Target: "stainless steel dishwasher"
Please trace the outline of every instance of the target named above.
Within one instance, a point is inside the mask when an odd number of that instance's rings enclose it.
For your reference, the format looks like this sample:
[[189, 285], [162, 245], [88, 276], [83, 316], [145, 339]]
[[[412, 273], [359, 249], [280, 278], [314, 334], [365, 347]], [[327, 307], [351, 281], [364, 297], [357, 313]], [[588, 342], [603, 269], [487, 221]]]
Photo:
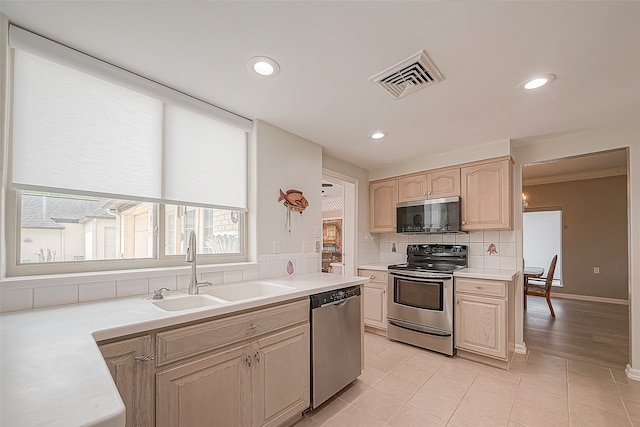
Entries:
[[312, 409], [316, 408], [347, 385], [361, 375], [362, 339], [361, 292], [360, 285], [316, 294], [311, 296], [311, 326], [312, 330], [311, 345], [311, 355]]

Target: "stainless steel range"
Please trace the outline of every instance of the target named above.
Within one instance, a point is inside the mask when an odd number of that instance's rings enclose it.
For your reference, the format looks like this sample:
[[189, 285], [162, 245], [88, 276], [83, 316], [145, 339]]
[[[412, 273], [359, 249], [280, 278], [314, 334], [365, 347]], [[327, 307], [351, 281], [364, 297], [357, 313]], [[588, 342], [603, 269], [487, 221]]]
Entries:
[[415, 244], [407, 246], [407, 263], [388, 266], [388, 299], [387, 338], [394, 340], [404, 342], [451, 356], [454, 354], [454, 336], [453, 332], [454, 302], [453, 271], [467, 267], [467, 247], [463, 245], [431, 244]]

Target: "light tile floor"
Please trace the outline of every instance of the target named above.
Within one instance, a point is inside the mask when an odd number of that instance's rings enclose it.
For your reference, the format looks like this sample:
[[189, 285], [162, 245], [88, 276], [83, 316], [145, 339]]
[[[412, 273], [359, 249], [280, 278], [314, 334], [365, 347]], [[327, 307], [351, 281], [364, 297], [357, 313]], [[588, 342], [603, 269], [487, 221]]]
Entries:
[[365, 333], [365, 369], [358, 379], [316, 410], [308, 412], [295, 426], [324, 426], [365, 427], [388, 426], [508, 427], [559, 426], [584, 427], [629, 426], [640, 427], [640, 382], [629, 380], [623, 371], [601, 367], [533, 351], [526, 355], [516, 355], [509, 372], [457, 357], [451, 358], [404, 344], [388, 341], [385, 337]]

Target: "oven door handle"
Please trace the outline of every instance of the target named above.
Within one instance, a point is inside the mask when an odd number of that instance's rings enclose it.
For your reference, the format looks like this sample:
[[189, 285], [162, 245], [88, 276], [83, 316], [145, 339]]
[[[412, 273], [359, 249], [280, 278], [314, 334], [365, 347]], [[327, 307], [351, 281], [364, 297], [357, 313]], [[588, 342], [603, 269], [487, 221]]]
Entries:
[[392, 277], [396, 277], [409, 279], [413, 281], [417, 281], [426, 282], [436, 280], [450, 280], [454, 277], [450, 275], [442, 275], [426, 276], [428, 277], [422, 276], [418, 276], [407, 274], [401, 274], [391, 271], [389, 273]]
[[401, 328], [420, 333], [442, 337], [448, 337], [452, 336], [452, 332], [445, 331], [432, 328], [425, 326], [397, 320], [388, 318], [388, 322], [392, 325]]

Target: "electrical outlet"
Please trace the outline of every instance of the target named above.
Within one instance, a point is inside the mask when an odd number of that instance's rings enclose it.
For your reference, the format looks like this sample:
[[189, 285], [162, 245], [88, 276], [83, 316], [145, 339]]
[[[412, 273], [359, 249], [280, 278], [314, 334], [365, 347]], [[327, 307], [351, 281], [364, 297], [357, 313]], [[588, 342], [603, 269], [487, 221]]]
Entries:
[[278, 241], [273, 241], [272, 250], [273, 254], [279, 254], [280, 252], [280, 242]]
[[600, 268], [598, 267], [594, 267], [593, 270], [594, 274], [599, 274], [600, 272]]
[[316, 253], [320, 253], [321, 251], [321, 244], [319, 240], [318, 239], [315, 243], [315, 249]]

